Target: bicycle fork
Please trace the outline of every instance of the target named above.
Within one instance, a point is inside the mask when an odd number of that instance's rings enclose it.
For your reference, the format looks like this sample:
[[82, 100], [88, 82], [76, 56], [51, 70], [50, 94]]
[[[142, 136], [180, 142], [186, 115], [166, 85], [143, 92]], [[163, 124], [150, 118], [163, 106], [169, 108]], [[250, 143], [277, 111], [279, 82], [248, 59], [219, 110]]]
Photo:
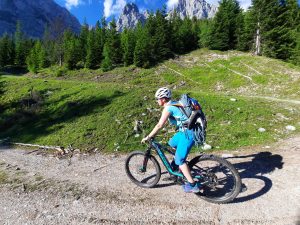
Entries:
[[145, 151], [145, 155], [142, 166], [139, 168], [139, 172], [146, 172], [147, 166], [148, 161], [149, 159], [151, 148], [148, 148], [146, 152]]

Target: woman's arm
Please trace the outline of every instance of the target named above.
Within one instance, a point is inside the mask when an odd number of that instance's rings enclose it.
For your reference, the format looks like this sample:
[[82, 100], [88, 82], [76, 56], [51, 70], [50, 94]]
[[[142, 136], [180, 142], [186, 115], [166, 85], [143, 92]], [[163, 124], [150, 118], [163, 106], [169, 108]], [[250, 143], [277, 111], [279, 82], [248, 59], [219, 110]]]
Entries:
[[146, 142], [144, 141], [148, 140], [156, 135], [160, 129], [162, 129], [167, 121], [170, 115], [170, 113], [167, 109], [166, 107], [165, 107], [162, 113], [161, 117], [159, 121], [150, 133], [150, 134], [143, 139], [142, 142]]

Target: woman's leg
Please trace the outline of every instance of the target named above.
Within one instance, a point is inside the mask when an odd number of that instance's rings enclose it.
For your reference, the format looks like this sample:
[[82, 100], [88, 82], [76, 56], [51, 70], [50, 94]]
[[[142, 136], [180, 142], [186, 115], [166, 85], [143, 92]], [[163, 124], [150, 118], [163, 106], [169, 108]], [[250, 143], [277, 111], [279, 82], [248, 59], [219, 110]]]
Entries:
[[180, 166], [179, 167], [183, 174], [190, 183], [194, 183], [194, 181], [191, 175], [191, 173], [188, 166], [185, 162], [188, 155], [194, 143], [192, 136], [182, 132], [180, 134], [180, 138], [179, 138], [177, 147], [175, 155], [175, 163]]
[[193, 184], [194, 182], [193, 178], [192, 178], [190, 170], [186, 163], [183, 164], [179, 166], [179, 167], [181, 171], [188, 181], [189, 183]]

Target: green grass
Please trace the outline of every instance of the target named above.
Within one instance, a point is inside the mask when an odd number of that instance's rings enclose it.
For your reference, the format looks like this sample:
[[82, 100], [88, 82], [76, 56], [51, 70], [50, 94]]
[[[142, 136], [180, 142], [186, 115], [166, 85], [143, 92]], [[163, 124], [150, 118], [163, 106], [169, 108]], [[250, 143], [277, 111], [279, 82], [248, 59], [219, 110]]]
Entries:
[[[277, 60], [259, 56], [253, 56], [244, 53], [233, 51], [224, 53], [202, 49], [193, 52], [183, 57], [176, 61], [169, 61], [164, 63], [169, 67], [183, 74], [186, 80], [196, 82], [195, 89], [200, 87], [202, 91], [209, 92], [217, 92], [222, 94], [230, 92], [232, 94], [255, 95], [277, 96], [283, 98], [300, 99], [300, 94], [299, 90], [300, 82], [300, 68], [294, 65]], [[193, 63], [193, 59], [197, 59], [197, 61]]]
[[[200, 101], [208, 118], [207, 142], [217, 149], [234, 149], [239, 147], [270, 143], [300, 130], [299, 106], [266, 101], [245, 97], [249, 95], [271, 95], [270, 87], [276, 87], [278, 97], [289, 99], [299, 99], [299, 81], [293, 77], [300, 69], [289, 64], [262, 57], [252, 57], [247, 54], [236, 52], [221, 53], [216, 51], [198, 50], [182, 57], [177, 60], [170, 60], [164, 63], [168, 67], [182, 74], [179, 74], [161, 65], [151, 69], [141, 69], [133, 67], [120, 68], [104, 73], [100, 70], [91, 71], [86, 69], [65, 72], [62, 76], [57, 76], [56, 72], [57, 68], [51, 68], [44, 70], [37, 76], [28, 74], [24, 76], [0, 76], [0, 139], [10, 137], [12, 141], [45, 145], [64, 146], [71, 144], [76, 148], [86, 150], [97, 148], [103, 151], [111, 152], [116, 150], [124, 152], [145, 148], [140, 143], [141, 138], [151, 130], [159, 119], [160, 113], [153, 96], [158, 87], [167, 85], [171, 87], [175, 87], [174, 96], [178, 98], [181, 93], [189, 92]], [[142, 126], [143, 131], [138, 138], [133, 129], [136, 120], [143, 121]], [[173, 134], [163, 130], [158, 137], [165, 141]], [[289, 133], [285, 129], [285, 125], [294, 125], [298, 130]], [[266, 132], [262, 133], [258, 132], [259, 127], [265, 128]], [[236, 102], [230, 101], [230, 97], [237, 98]], [[238, 74], [251, 77], [252, 81]], [[211, 55], [220, 55], [216, 58]]]

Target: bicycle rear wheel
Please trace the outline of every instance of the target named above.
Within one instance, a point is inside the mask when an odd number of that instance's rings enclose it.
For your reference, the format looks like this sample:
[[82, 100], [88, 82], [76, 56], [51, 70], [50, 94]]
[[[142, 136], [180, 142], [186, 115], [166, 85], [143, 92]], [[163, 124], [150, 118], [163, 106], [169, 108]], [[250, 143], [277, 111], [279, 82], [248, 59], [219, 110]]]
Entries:
[[240, 192], [241, 188], [241, 180], [238, 172], [231, 163], [224, 159], [213, 155], [203, 155], [196, 157], [189, 162], [189, 167], [191, 171], [193, 178], [198, 180], [202, 185], [201, 191], [197, 195], [201, 198], [207, 201], [220, 204], [225, 203], [231, 202]]
[[126, 158], [125, 165], [125, 169], [126, 173], [132, 182], [141, 187], [150, 188], [156, 185], [158, 182], [161, 176], [161, 169], [158, 162], [157, 162], [156, 158], [151, 155], [146, 156], [146, 153], [141, 151], [134, 151]]

